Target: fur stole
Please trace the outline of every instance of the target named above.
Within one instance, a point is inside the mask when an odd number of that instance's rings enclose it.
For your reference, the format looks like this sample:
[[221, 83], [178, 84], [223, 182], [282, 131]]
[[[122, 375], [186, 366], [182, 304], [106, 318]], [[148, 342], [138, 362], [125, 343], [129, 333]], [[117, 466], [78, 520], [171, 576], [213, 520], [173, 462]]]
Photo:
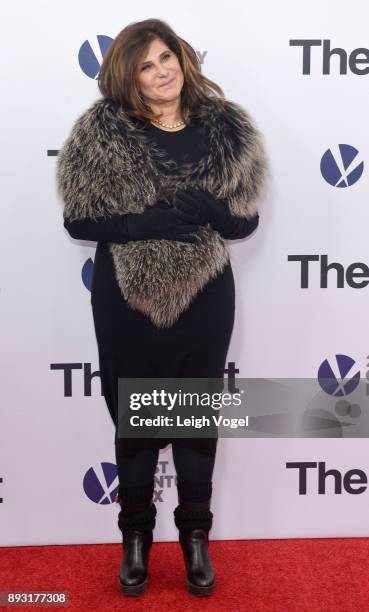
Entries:
[[[221, 199], [226, 199], [232, 214], [249, 218], [257, 213], [257, 202], [264, 184], [267, 167], [261, 134], [246, 111], [235, 102], [227, 101], [225, 110], [218, 110], [214, 104], [201, 105], [199, 116], [208, 139], [204, 155], [198, 163], [185, 162], [173, 175], [165, 172], [173, 163], [155, 143], [148, 144], [147, 134], [138, 128], [131, 119], [122, 113], [115, 102], [104, 98], [96, 101], [77, 119], [57, 158], [57, 189], [64, 202], [64, 218], [77, 219], [104, 217], [119, 213], [142, 212], [144, 207], [153, 205], [159, 198], [171, 202], [176, 191], [187, 186], [199, 186]], [[112, 255], [116, 279], [122, 294], [129, 306], [147, 315], [157, 328], [171, 327], [208, 281], [222, 272], [229, 259], [227, 243], [208, 224], [196, 232], [202, 239], [200, 245], [163, 239], [131, 241], [125, 244], [108, 243]]]

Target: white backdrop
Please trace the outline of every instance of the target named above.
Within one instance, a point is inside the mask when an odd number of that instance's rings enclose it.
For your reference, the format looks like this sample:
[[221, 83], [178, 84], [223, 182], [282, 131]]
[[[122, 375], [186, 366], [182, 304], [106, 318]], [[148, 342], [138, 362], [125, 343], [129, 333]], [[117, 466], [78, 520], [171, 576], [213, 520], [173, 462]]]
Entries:
[[[116, 486], [113, 427], [97, 376], [92, 379], [90, 395], [85, 388], [89, 368], [99, 370], [88, 285], [96, 244], [72, 240], [63, 228], [62, 205], [56, 194], [55, 175], [56, 152], [64, 142], [77, 116], [99, 97], [93, 64], [102, 62], [98, 36], [115, 37], [126, 24], [151, 17], [163, 18], [201, 54], [203, 72], [221, 86], [227, 97], [245, 106], [263, 132], [271, 169], [270, 186], [260, 208], [260, 227], [250, 239], [230, 243], [237, 297], [235, 325], [227, 361], [235, 363], [241, 377], [316, 377], [320, 364], [327, 358], [339, 376], [334, 355], [349, 355], [365, 379], [369, 346], [365, 345], [369, 288], [337, 287], [334, 270], [328, 273], [328, 288], [320, 287], [319, 263], [311, 264], [308, 288], [301, 288], [299, 263], [288, 261], [288, 255], [326, 255], [346, 268], [354, 262], [369, 263], [367, 234], [369, 179], [365, 165], [369, 159], [368, 120], [368, 36], [369, 4], [359, 0], [352, 7], [342, 0], [317, 2], [280, 0], [277, 4], [258, 0], [231, 0], [226, 3], [161, 1], [159, 13], [148, 0], [133, 4], [107, 0], [101, 11], [101, 1], [53, 3], [35, 0], [2, 5], [2, 137], [1, 274], [2, 404], [0, 430], [0, 513], [1, 545], [117, 542], [122, 539], [116, 523], [119, 508], [112, 500]], [[352, 469], [369, 470], [367, 439], [259, 439], [219, 440], [214, 479], [212, 539], [368, 536], [367, 494], [335, 493], [333, 478], [328, 476], [325, 494], [318, 494], [316, 470], [309, 471], [307, 494], [300, 494], [296, 470], [286, 469], [286, 462], [322, 462], [343, 474]], [[157, 478], [158, 512], [155, 540], [177, 540], [172, 512], [177, 502], [171, 446], [160, 453]], [[331, 57], [330, 74], [323, 74], [323, 46], [312, 47], [310, 74], [303, 74], [303, 48], [289, 45], [292, 39], [328, 41], [348, 56], [361, 47], [360, 75], [352, 71], [353, 58], [346, 71], [337, 54]], [[333, 186], [329, 164], [321, 167], [322, 156], [329, 148], [344, 175], [338, 145], [344, 143], [359, 150], [352, 167], [364, 161], [362, 176], [345, 188]], [[64, 378], [66, 364], [73, 364], [70, 396]]]

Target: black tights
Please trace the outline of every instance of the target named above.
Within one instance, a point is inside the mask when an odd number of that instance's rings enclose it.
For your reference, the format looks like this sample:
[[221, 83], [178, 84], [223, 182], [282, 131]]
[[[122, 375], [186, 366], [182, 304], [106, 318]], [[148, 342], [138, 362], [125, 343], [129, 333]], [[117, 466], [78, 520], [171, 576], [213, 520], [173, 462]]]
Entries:
[[[172, 447], [173, 460], [178, 478], [184, 481], [195, 484], [206, 484], [211, 482], [212, 478], [215, 461], [215, 453], [208, 455], [204, 454], [192, 449], [183, 447], [173, 442]], [[126, 487], [135, 486], [143, 486], [151, 482], [154, 478], [159, 456], [159, 449], [141, 449], [136, 455], [130, 457], [120, 455], [118, 463], [118, 477], [120, 485]]]
[[[187, 448], [172, 442], [172, 451], [177, 477], [178, 504], [174, 511], [174, 523], [180, 531], [195, 529], [203, 529], [209, 531], [212, 525], [213, 515], [210, 509], [210, 503], [212, 492], [212, 477], [215, 460], [215, 452], [210, 455], [203, 454], [194, 449]], [[128, 530], [136, 529], [146, 531], [154, 530], [157, 510], [155, 503], [151, 502], [155, 486], [155, 475], [159, 454], [159, 449], [144, 448], [132, 456], [123, 455], [118, 457], [119, 499], [121, 506], [118, 521], [118, 525], [123, 534]]]

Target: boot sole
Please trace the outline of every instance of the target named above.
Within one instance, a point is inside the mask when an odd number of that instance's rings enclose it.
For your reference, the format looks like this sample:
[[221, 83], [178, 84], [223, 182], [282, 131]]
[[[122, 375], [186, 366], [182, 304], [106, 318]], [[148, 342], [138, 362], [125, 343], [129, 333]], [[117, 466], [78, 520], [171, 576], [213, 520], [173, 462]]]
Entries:
[[135, 596], [139, 595], [143, 593], [147, 590], [148, 582], [148, 577], [147, 577], [144, 582], [141, 583], [136, 585], [126, 585], [122, 583], [120, 579], [119, 578], [119, 583], [121, 592], [125, 595], [131, 596]]
[[194, 595], [198, 596], [202, 596], [212, 594], [214, 590], [215, 584], [215, 579], [214, 582], [210, 585], [204, 586], [200, 586], [193, 583], [187, 580], [187, 587], [189, 592]]

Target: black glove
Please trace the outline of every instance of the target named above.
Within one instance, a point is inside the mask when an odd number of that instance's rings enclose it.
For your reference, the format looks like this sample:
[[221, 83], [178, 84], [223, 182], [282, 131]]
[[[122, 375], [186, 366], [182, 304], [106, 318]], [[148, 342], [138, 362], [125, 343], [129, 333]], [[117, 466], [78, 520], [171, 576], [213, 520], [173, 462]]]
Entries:
[[174, 199], [174, 205], [179, 214], [184, 221], [196, 223], [203, 225], [209, 224], [215, 230], [224, 238], [229, 239], [243, 238], [250, 234], [258, 225], [259, 218], [258, 214], [252, 218], [248, 219], [234, 215], [230, 211], [227, 202], [224, 200], [215, 198], [211, 193], [198, 187], [188, 187], [177, 192]]
[[130, 240], [160, 239], [175, 240], [183, 242], [200, 243], [200, 237], [191, 234], [199, 229], [200, 225], [190, 221], [182, 220], [177, 211], [164, 200], [159, 200], [155, 205], [146, 207], [142, 213], [129, 213], [126, 215], [127, 219], [127, 230]]

